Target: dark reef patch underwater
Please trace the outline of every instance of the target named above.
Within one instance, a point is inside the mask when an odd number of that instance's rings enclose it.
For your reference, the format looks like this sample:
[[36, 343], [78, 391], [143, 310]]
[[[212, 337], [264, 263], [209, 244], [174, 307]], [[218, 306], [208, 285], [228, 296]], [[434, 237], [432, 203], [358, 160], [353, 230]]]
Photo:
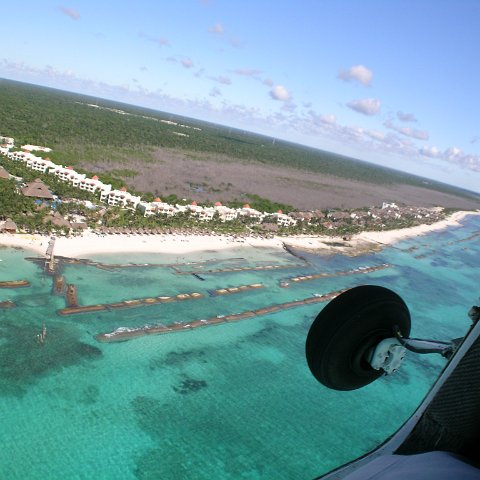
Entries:
[[19, 325], [13, 320], [1, 320], [0, 325], [0, 389], [1, 395], [13, 395], [20, 396], [24, 395], [30, 386], [51, 373], [80, 363], [99, 359], [102, 355], [102, 351], [97, 347], [83, 342], [78, 339], [78, 334], [73, 327], [49, 326], [45, 343], [41, 344], [37, 342], [36, 336], [39, 332], [39, 328], [32, 325]]

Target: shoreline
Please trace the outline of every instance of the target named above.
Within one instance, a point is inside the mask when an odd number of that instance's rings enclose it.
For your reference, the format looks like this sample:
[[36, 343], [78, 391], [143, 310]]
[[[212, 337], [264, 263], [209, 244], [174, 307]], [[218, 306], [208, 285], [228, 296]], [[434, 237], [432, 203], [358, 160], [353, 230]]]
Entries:
[[[350, 240], [344, 240], [340, 237], [321, 236], [315, 235], [277, 236], [270, 238], [263, 238], [255, 236], [238, 236], [214, 234], [208, 235], [188, 234], [128, 235], [124, 234], [104, 235], [89, 231], [78, 237], [56, 237], [54, 255], [77, 258], [98, 254], [121, 253], [156, 253], [183, 254], [208, 250], [223, 250], [231, 248], [240, 247], [292, 248], [315, 253], [326, 254], [339, 253], [353, 256], [375, 251], [405, 239], [458, 225], [466, 215], [480, 215], [480, 210], [476, 211], [458, 211], [441, 221], [428, 225], [426, 224], [398, 230], [376, 231], [367, 231], [354, 235]], [[28, 250], [45, 256], [50, 237], [46, 235], [32, 234], [11, 234], [1, 233], [0, 238], [0, 246]]]
[[460, 221], [467, 216], [472, 215], [480, 215], [480, 210], [474, 211], [459, 211], [455, 212], [443, 220], [430, 224], [424, 224], [412, 227], [402, 229], [379, 231], [366, 231], [353, 235], [350, 240], [345, 240], [341, 237], [330, 237], [326, 236], [308, 237], [290, 237], [290, 239], [285, 241], [288, 247], [311, 253], [320, 254], [327, 254], [338, 253], [351, 256], [356, 256], [380, 250], [385, 247], [390, 246], [400, 241], [426, 234], [451, 227], [461, 225]]

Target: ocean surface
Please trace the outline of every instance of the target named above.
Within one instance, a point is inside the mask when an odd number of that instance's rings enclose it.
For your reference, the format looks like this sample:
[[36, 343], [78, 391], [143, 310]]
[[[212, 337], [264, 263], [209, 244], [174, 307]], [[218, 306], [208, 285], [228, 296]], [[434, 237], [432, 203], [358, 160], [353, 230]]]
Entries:
[[[240, 248], [219, 252], [209, 251], [181, 256], [131, 254], [89, 257], [108, 264], [133, 263], [139, 266], [109, 268], [85, 265], [65, 265], [62, 272], [68, 282], [76, 285], [81, 306], [163, 295], [197, 292], [204, 294], [203, 299], [120, 310], [61, 316], [56, 312], [65, 306], [65, 297], [52, 295], [52, 278], [30, 259], [32, 252], [0, 249], [0, 280], [30, 280], [30, 287], [0, 290], [0, 301], [12, 300], [17, 306], [0, 310], [0, 478], [9, 480], [50, 479], [311, 479], [374, 448], [400, 427], [418, 405], [446, 363], [441, 357], [408, 355], [399, 372], [353, 392], [332, 391], [319, 384], [309, 372], [304, 355], [305, 339], [310, 325], [324, 304], [307, 305], [236, 322], [161, 335], [142, 337], [119, 343], [99, 343], [94, 335], [120, 328], [190, 321], [241, 312], [364, 284], [378, 284], [392, 289], [403, 297], [412, 314], [412, 336], [447, 340], [464, 335], [471, 323], [466, 312], [479, 301], [480, 217], [469, 216], [457, 227], [406, 240], [375, 254], [358, 257], [304, 255], [306, 262], [283, 251]], [[392, 266], [372, 273], [325, 277], [280, 288], [280, 282], [291, 277], [324, 272], [337, 273], [387, 263]], [[211, 290], [262, 282], [262, 288], [225, 296], [210, 296]], [[206, 271], [260, 266], [280, 265], [286, 268], [217, 272]], [[43, 345], [35, 341], [44, 323], [48, 332]], [[189, 273], [199, 273], [204, 282]]]

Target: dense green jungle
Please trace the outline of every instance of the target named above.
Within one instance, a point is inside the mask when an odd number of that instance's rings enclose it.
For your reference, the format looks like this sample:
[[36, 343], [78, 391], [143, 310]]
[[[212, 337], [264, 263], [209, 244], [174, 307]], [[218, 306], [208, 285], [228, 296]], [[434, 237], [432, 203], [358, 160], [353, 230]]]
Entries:
[[[474, 193], [441, 183], [416, 176], [327, 152], [239, 130], [176, 115], [106, 100], [8, 80], [0, 79], [0, 134], [14, 137], [17, 145], [27, 144], [39, 144], [48, 146], [54, 150], [48, 155], [54, 163], [75, 165], [76, 170], [83, 163], [102, 161], [118, 163], [118, 167], [106, 173], [113, 178], [117, 176], [128, 177], [134, 176], [136, 172], [127, 166], [129, 159], [151, 162], [155, 161], [153, 152], [160, 148], [182, 152], [192, 158], [200, 154], [212, 154], [220, 158], [228, 157], [232, 161], [249, 162], [267, 165], [282, 166], [376, 184], [406, 184], [469, 198], [479, 198]], [[179, 130], [188, 133], [188, 139], [177, 134]]]

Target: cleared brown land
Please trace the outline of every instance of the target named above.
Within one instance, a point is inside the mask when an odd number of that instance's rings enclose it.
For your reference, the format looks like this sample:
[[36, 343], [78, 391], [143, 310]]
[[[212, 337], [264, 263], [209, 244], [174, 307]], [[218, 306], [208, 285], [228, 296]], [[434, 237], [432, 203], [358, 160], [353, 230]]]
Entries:
[[240, 161], [225, 157], [158, 149], [153, 155], [154, 161], [150, 163], [133, 159], [126, 164], [99, 162], [90, 164], [82, 163], [82, 166], [96, 172], [108, 171], [120, 168], [128, 168], [139, 173], [134, 177], [125, 179], [127, 184], [139, 191], [152, 192], [156, 195], [176, 194], [180, 198], [194, 199], [198, 202], [240, 200], [248, 201], [246, 194], [257, 194], [272, 201], [289, 204], [298, 209], [305, 210], [332, 208], [356, 208], [380, 205], [385, 201], [418, 206], [440, 206], [463, 209], [473, 209], [480, 208], [480, 202], [410, 185], [379, 185], [278, 166], [265, 165], [260, 163]]

